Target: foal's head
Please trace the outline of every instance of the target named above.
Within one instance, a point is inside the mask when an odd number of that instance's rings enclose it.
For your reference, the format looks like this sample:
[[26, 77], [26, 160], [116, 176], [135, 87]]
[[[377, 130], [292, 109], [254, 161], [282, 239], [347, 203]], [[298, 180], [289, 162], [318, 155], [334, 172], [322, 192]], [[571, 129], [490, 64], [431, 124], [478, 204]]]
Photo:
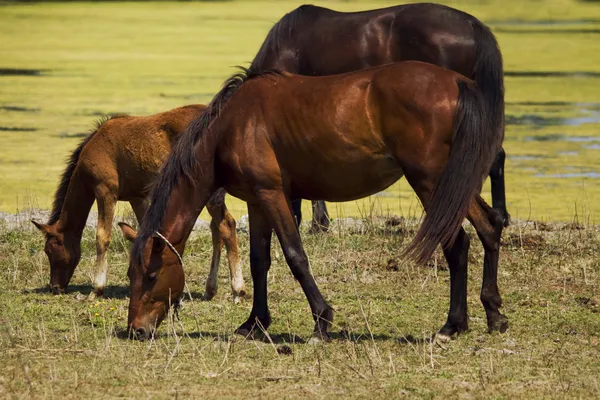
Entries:
[[[131, 253], [128, 275], [131, 289], [128, 319], [128, 326], [130, 334], [135, 338], [143, 340], [150, 337], [168, 313], [169, 307], [178, 304], [183, 293], [185, 281], [183, 267], [178, 253], [160, 236], [154, 235], [141, 244], [141, 254]], [[131, 243], [137, 239], [137, 232], [131, 227], [124, 223], [118, 223], [124, 235]]]
[[46, 236], [45, 252], [48, 257], [50, 265], [50, 287], [54, 294], [64, 293], [79, 261], [81, 256], [80, 241], [77, 237], [60, 232], [56, 228], [56, 224], [52, 225], [42, 224], [32, 220], [32, 223]]

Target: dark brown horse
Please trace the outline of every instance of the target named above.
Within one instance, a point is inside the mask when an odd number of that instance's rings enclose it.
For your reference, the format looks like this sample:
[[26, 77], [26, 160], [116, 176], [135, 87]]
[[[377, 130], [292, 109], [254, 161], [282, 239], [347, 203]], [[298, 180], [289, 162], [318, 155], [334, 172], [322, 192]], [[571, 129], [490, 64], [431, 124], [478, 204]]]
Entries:
[[[110, 243], [114, 212], [117, 201], [129, 201], [140, 224], [148, 206], [148, 187], [153, 184], [172, 146], [186, 130], [187, 126], [206, 109], [204, 105], [190, 105], [154, 115], [137, 117], [122, 115], [100, 121], [95, 131], [83, 140], [71, 155], [56, 193], [50, 219], [46, 225], [32, 221], [46, 237], [45, 250], [50, 263], [50, 288], [56, 293], [64, 292], [79, 262], [81, 253], [80, 243], [88, 215], [95, 200], [98, 205], [96, 276], [94, 280], [94, 294], [102, 295], [106, 284], [108, 267], [107, 251]], [[216, 196], [207, 206], [212, 219], [211, 226], [213, 237], [213, 256], [210, 273], [206, 286], [205, 299], [213, 298], [217, 290], [217, 275], [223, 244], [227, 248], [232, 290], [236, 301], [245, 291], [237, 244], [236, 223], [224, 204], [222, 196]], [[131, 228], [121, 222], [121, 228], [126, 236]]]
[[338, 75], [317, 77], [272, 73], [256, 75], [251, 71], [233, 76], [215, 97], [206, 111], [194, 122], [170, 155], [152, 196], [152, 203], [133, 246], [128, 274], [131, 286], [128, 322], [130, 331], [140, 338], [147, 338], [166, 315], [169, 304], [175, 304], [183, 292], [184, 274], [180, 257], [197, 216], [214, 193], [221, 188], [247, 202], [249, 211], [251, 272], [254, 284], [253, 307], [249, 318], [236, 332], [250, 336], [259, 324], [266, 329], [271, 321], [267, 303], [267, 273], [270, 267], [271, 234], [275, 231], [290, 269], [300, 284], [309, 302], [315, 322], [315, 336], [327, 339], [327, 328], [334, 314], [322, 296], [312, 276], [291, 208], [291, 199], [299, 198], [349, 201], [381, 191], [405, 175], [427, 212], [423, 223], [408, 251], [420, 261], [427, 260], [441, 242], [450, 268], [451, 286], [450, 308], [447, 321], [438, 334], [443, 338], [467, 330], [467, 271], [469, 239], [461, 225], [467, 215], [485, 247], [484, 275], [481, 298], [487, 314], [489, 330], [506, 330], [509, 320], [499, 312], [501, 300], [496, 281], [502, 218], [477, 195], [502, 140], [501, 130], [493, 128], [488, 107], [476, 83], [450, 70], [426, 63], [409, 61]]
[[[273, 26], [252, 63], [250, 69], [258, 73], [275, 69], [296, 74], [321, 76], [342, 73], [403, 60], [418, 60], [438, 65], [458, 72], [476, 81], [484, 94], [494, 129], [504, 131], [504, 98], [502, 58], [495, 39], [487, 27], [474, 17], [461, 11], [441, 5], [424, 3], [402, 5], [369, 11], [344, 13], [317, 6], [304, 5], [287, 14]], [[507, 225], [510, 220], [505, 203], [504, 166], [505, 153], [501, 147], [490, 171], [493, 207], [498, 210]], [[324, 202], [314, 200], [312, 230], [326, 229], [329, 224], [329, 220]], [[292, 203], [298, 222], [301, 218], [300, 199]]]

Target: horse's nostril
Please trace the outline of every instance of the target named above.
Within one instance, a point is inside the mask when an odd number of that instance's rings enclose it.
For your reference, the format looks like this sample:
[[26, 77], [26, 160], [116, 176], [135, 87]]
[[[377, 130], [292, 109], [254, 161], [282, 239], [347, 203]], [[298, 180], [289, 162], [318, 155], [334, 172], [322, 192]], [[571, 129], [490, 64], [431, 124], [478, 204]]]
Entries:
[[135, 330], [135, 334], [137, 339], [145, 339], [146, 335], [146, 331], [145, 328], [141, 327]]

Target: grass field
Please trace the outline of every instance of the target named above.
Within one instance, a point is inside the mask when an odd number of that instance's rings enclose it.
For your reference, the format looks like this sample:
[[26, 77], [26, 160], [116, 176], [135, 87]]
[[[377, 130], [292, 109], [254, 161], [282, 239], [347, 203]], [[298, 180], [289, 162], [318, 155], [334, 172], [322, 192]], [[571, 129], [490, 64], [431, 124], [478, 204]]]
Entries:
[[[53, 3], [0, 7], [0, 68], [42, 70], [39, 76], [0, 76], [0, 210], [13, 212], [28, 206], [48, 207], [66, 156], [99, 116], [110, 113], [150, 114], [190, 103], [208, 102], [235, 65], [246, 65], [253, 58], [272, 23], [300, 3], [285, 1], [269, 2], [239, 1], [235, 2], [171, 3]], [[580, 218], [596, 222], [600, 208], [592, 199], [600, 195], [600, 186], [595, 184], [600, 173], [597, 166], [600, 117], [600, 7], [597, 3], [562, 0], [527, 2], [457, 1], [447, 3], [472, 13], [491, 25], [498, 38], [505, 59], [508, 125], [505, 146], [509, 156], [506, 168], [509, 208], [513, 217], [568, 221], [577, 213]], [[333, 217], [363, 215], [371, 210], [405, 214], [419, 207], [407, 183], [402, 181], [379, 196], [331, 207]], [[386, 6], [391, 2], [330, 2], [323, 3], [341, 10], [354, 10]], [[237, 217], [245, 213], [245, 205], [233, 199], [228, 202]], [[551, 76], [521, 76], [529, 72], [551, 72]], [[568, 75], [577, 71], [589, 74]]]
[[[484, 310], [478, 299], [481, 274], [482, 249], [479, 243], [472, 245], [469, 287], [470, 331], [443, 347], [424, 341], [443, 324], [448, 305], [448, 272], [439, 256], [427, 266], [420, 268], [397, 257], [413, 234], [414, 224], [388, 227], [378, 218], [366, 222], [363, 234], [340, 227], [325, 235], [303, 235], [314, 273], [324, 295], [336, 309], [332, 343], [321, 345], [305, 344], [313, 329], [308, 304], [280, 254], [275, 254], [269, 281], [270, 300], [273, 322], [265, 341], [245, 341], [231, 334], [247, 317], [251, 306], [250, 298], [235, 306], [229, 293], [226, 272], [221, 274], [219, 295], [211, 302], [198, 301], [206, 278], [211, 248], [208, 232], [201, 232], [192, 239], [185, 259], [187, 280], [195, 300], [187, 302], [176, 323], [163, 323], [155, 340], [141, 343], [124, 339], [128, 305], [127, 245], [115, 234], [106, 300], [88, 302], [89, 281], [93, 268], [93, 231], [86, 231], [83, 249], [85, 256], [75, 275], [71, 294], [56, 297], [47, 292], [48, 273], [41, 235], [27, 227], [17, 230], [0, 229], [0, 347], [3, 357], [0, 379], [0, 397], [73, 398], [145, 397], [150, 398], [326, 398], [337, 397], [366, 398], [593, 398], [600, 394], [600, 267], [598, 252], [600, 233], [596, 227], [567, 224], [520, 223], [505, 232], [500, 267], [500, 286], [511, 328], [504, 334], [487, 334]], [[248, 236], [241, 232], [240, 241], [247, 276]]]
[[[417, 266], [400, 258], [401, 251], [414, 234], [417, 222], [412, 218], [396, 226], [385, 224], [389, 215], [420, 216], [421, 210], [405, 181], [363, 201], [329, 205], [333, 217], [364, 217], [360, 229], [344, 227], [338, 219], [328, 234], [303, 235], [312, 270], [323, 293], [336, 310], [331, 344], [308, 345], [312, 324], [308, 305], [276, 245], [268, 284], [273, 323], [265, 340], [245, 341], [231, 334], [248, 316], [252, 299], [233, 305], [225, 264], [219, 278], [220, 292], [212, 302], [199, 302], [208, 270], [210, 238], [206, 231], [195, 232], [185, 254], [185, 272], [194, 300], [187, 302], [179, 320], [163, 323], [155, 340], [142, 343], [125, 340], [128, 297], [127, 243], [115, 232], [110, 252], [109, 286], [104, 300], [88, 301], [95, 256], [94, 230], [85, 229], [80, 263], [68, 294], [54, 297], [46, 289], [49, 273], [41, 235], [27, 222], [27, 209], [19, 226], [0, 221], [0, 398], [242, 398], [514, 398], [600, 398], [600, 239], [599, 170], [597, 163], [600, 140], [600, 4], [570, 1], [465, 0], [445, 3], [472, 13], [493, 27], [504, 53], [507, 93], [507, 181], [509, 210], [516, 220], [504, 233], [498, 278], [511, 328], [504, 334], [487, 334], [484, 310], [478, 299], [483, 251], [476, 239], [472, 240], [469, 281], [470, 331], [442, 347], [425, 340], [441, 327], [448, 309], [449, 274], [439, 253], [427, 266]], [[250, 62], [271, 25], [299, 2], [234, 1], [192, 3], [45, 3], [30, 5], [0, 5], [0, 210], [12, 212], [33, 207], [48, 208], [65, 158], [97, 118], [106, 113], [150, 114], [185, 104], [208, 102], [235, 65]], [[342, 11], [386, 6], [391, 2], [317, 1]], [[241, 229], [239, 238], [246, 282], [251, 293], [247, 233]], [[246, 212], [244, 203], [230, 198], [227, 203], [237, 218]], [[23, 68], [40, 74], [13, 74]]]

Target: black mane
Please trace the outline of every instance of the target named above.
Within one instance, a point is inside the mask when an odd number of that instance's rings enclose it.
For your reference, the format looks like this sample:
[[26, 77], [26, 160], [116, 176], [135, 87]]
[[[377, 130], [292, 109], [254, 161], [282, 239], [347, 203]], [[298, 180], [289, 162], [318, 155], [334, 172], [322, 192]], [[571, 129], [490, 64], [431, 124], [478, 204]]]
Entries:
[[[184, 179], [194, 187], [198, 184], [198, 178], [206, 173], [198, 159], [195, 148], [201, 142], [206, 142], [211, 123], [220, 115], [220, 111], [240, 86], [249, 80], [271, 74], [279, 74], [278, 71], [259, 72], [252, 69], [237, 67], [241, 70], [234, 74], [226, 80], [222, 88], [215, 96], [206, 108], [195, 120], [191, 122], [186, 131], [176, 142], [164, 165], [161, 173], [152, 190], [151, 205], [146, 214], [142, 223], [136, 240], [132, 248], [131, 257], [141, 263], [144, 248], [147, 241], [155, 231], [161, 231], [164, 217], [172, 190], [176, 187], [180, 179]], [[204, 157], [210, 157], [211, 146], [204, 146]]]

